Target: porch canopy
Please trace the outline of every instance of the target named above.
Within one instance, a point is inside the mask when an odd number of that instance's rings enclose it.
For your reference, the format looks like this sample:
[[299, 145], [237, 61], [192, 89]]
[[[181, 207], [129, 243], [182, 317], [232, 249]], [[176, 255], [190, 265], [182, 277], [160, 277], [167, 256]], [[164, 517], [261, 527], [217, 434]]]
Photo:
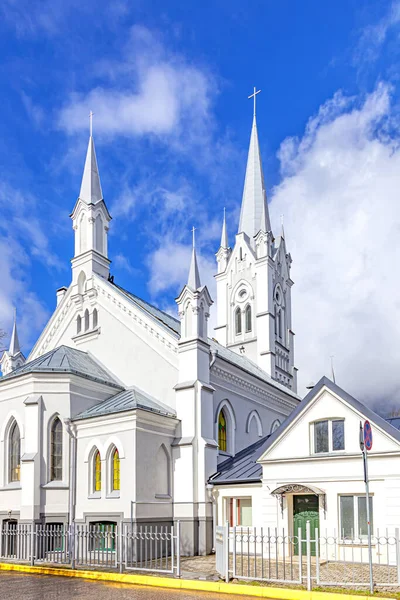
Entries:
[[295, 484], [291, 483], [289, 484], [285, 484], [278, 487], [270, 493], [275, 496], [279, 499], [282, 511], [283, 509], [283, 498], [285, 494], [313, 494], [318, 496], [320, 504], [324, 511], [326, 511], [326, 495], [325, 491], [317, 487], [307, 484], [297, 483]]

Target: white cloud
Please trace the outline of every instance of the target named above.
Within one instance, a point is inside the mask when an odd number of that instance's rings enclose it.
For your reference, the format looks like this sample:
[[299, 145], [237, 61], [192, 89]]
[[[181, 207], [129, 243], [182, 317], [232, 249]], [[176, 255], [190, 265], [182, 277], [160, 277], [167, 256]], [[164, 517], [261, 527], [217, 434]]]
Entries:
[[177, 147], [181, 145], [187, 149], [188, 143], [195, 143], [209, 135], [209, 121], [210, 89], [212, 84], [215, 92], [215, 85], [207, 72], [188, 63], [183, 57], [172, 54], [161, 43], [153, 33], [141, 26], [133, 26], [122, 60], [98, 63], [96, 73], [103, 81], [102, 85], [95, 86], [87, 93], [73, 93], [61, 113], [58, 125], [70, 134], [83, 130], [87, 131], [89, 110], [95, 113], [95, 127], [96, 135], [142, 136], [152, 134], [160, 138], [166, 137], [170, 145], [173, 141]]
[[399, 366], [400, 362], [400, 292], [397, 275], [400, 258], [400, 156], [397, 139], [391, 138], [398, 129], [391, 103], [389, 86], [381, 84], [361, 103], [338, 94], [321, 108], [317, 117], [311, 119], [301, 140], [289, 139], [282, 144], [280, 154], [283, 177], [281, 184], [274, 189], [270, 208], [273, 222], [278, 223], [280, 214], [284, 213], [287, 244], [294, 260], [292, 274], [295, 284], [293, 291], [294, 328], [296, 335], [296, 362], [299, 367], [301, 391], [310, 380], [316, 381], [324, 374], [330, 375], [330, 355], [335, 355], [337, 383], [361, 399], [373, 403], [387, 398], [389, 403], [395, 401], [400, 392]]
[[391, 31], [400, 24], [400, 2], [397, 0], [390, 3], [388, 9], [381, 19], [371, 25], [366, 26], [360, 33], [354, 54], [353, 61], [356, 66], [364, 65], [369, 66], [378, 59], [382, 48], [386, 41]]

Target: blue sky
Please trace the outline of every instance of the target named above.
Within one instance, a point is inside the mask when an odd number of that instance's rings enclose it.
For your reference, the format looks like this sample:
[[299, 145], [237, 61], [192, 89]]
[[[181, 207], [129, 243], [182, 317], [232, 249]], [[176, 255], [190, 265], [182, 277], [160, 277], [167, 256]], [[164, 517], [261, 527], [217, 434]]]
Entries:
[[294, 309], [297, 360], [301, 386], [329, 372], [330, 355], [334, 355], [339, 384], [372, 403], [376, 397], [396, 398], [400, 383], [396, 375], [400, 358], [397, 277], [400, 181], [399, 134], [399, 58], [400, 4], [382, 1], [234, 1], [178, 2], [171, 1], [103, 2], [3, 0], [0, 7], [0, 102], [0, 249], [1, 255], [0, 326], [9, 330], [14, 304], [18, 307], [23, 349], [26, 355], [55, 306], [55, 289], [70, 282], [70, 260], [73, 249], [73, 233], [69, 216], [79, 192], [88, 135], [88, 111], [94, 111], [94, 134], [104, 196], [112, 216], [109, 249], [116, 282], [167, 310], [174, 310], [174, 299], [185, 280], [188, 266], [192, 224], [197, 227], [202, 275], [213, 293], [214, 254], [218, 247], [223, 209], [226, 205], [230, 240], [236, 233], [252, 114], [249, 96], [255, 84], [263, 91], [258, 97], [258, 126], [272, 220], [276, 229], [284, 213], [287, 243], [293, 257]]

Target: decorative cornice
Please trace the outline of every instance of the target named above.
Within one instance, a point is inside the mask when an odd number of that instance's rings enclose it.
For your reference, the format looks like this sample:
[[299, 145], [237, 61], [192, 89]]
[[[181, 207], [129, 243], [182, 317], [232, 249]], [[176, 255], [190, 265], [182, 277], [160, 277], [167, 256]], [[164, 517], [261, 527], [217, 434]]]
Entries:
[[278, 396], [273, 395], [271, 392], [267, 391], [261, 387], [254, 384], [214, 364], [211, 370], [211, 373], [222, 380], [228, 382], [236, 387], [250, 391], [253, 395], [262, 400], [267, 402], [271, 408], [282, 410], [283, 408], [288, 410], [289, 414], [297, 404], [294, 398], [292, 402]]

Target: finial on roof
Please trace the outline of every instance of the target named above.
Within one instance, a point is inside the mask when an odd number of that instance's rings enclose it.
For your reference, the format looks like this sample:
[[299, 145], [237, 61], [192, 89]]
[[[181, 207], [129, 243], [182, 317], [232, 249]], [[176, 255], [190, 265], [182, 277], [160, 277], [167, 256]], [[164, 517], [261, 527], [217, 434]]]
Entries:
[[187, 285], [194, 290], [196, 290], [201, 287], [201, 285], [198, 267], [197, 260], [195, 245], [195, 227], [192, 228], [193, 241], [192, 254]]
[[102, 191], [93, 138], [93, 112], [91, 110], [89, 116], [89, 121], [90, 133], [86, 157], [80, 192], [79, 198], [88, 204], [95, 204], [103, 199]]
[[16, 318], [16, 308], [14, 308], [14, 320], [12, 333], [10, 341], [9, 354], [11, 356], [15, 356], [20, 353], [20, 347], [17, 329]]
[[281, 237], [283, 238], [285, 237], [284, 230], [284, 214], [281, 214]]
[[227, 249], [229, 247], [228, 243], [228, 239], [226, 223], [226, 210], [224, 206], [224, 212], [222, 229], [221, 240], [221, 245], [220, 245], [223, 249]]

